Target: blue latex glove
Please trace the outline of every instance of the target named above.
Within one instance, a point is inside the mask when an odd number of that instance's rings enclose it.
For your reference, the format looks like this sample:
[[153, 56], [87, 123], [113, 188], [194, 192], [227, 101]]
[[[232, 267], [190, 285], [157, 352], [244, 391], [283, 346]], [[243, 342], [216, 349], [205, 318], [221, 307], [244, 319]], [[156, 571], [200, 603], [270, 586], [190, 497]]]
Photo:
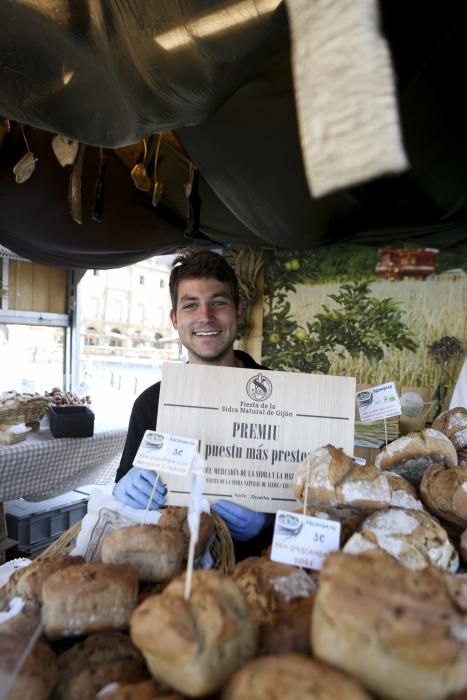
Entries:
[[246, 541], [256, 536], [268, 524], [270, 519], [267, 514], [254, 511], [229, 501], [221, 499], [211, 505], [211, 510], [223, 518], [226, 523], [233, 538], [239, 541]]
[[[115, 497], [121, 502], [134, 508], [141, 509], [146, 508], [155, 482], [157, 478], [157, 473], [151, 470], [144, 469], [137, 467], [133, 467], [117, 482], [113, 492]], [[150, 505], [150, 510], [156, 510], [165, 503], [167, 490], [165, 484], [159, 480]]]

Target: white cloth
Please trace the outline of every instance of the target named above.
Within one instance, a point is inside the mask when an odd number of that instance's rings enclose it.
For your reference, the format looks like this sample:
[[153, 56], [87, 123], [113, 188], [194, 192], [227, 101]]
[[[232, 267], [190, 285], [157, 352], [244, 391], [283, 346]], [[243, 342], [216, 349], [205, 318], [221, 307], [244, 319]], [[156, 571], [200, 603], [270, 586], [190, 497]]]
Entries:
[[463, 364], [453, 391], [449, 408], [463, 407], [467, 409], [467, 357], [466, 357]]
[[287, 5], [291, 29], [294, 83], [300, 136], [304, 163], [309, 186], [313, 196], [321, 196], [340, 188], [358, 183], [389, 172], [396, 173], [406, 169], [408, 165], [402, 142], [389, 49], [379, 29], [377, 0], [288, 0]]

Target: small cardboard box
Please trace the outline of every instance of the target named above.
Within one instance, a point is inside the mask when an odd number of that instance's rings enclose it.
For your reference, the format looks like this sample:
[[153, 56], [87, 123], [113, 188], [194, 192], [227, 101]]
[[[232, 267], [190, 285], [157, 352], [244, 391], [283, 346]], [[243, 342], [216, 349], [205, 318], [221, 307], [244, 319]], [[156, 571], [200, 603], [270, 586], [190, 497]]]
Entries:
[[89, 437], [93, 435], [94, 431], [94, 413], [86, 406], [49, 406], [49, 419], [50, 429], [54, 437]]

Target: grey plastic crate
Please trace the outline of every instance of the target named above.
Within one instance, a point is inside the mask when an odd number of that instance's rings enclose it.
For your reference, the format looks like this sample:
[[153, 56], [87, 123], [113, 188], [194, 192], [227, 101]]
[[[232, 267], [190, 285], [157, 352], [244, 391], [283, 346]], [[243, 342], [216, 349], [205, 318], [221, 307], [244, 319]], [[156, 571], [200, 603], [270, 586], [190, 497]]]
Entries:
[[56, 538], [86, 515], [88, 497], [83, 494], [72, 492], [61, 497], [41, 502], [30, 503], [19, 500], [7, 502], [5, 506], [5, 516], [8, 536], [18, 541], [18, 547], [30, 546], [44, 542], [44, 546], [48, 545], [46, 541]]

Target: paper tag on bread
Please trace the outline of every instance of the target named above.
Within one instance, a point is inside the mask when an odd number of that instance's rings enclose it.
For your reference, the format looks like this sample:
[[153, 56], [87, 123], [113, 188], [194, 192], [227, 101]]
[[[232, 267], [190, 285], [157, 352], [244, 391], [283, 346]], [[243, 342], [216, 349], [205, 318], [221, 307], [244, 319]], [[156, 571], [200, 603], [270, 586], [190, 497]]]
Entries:
[[302, 514], [279, 510], [276, 515], [271, 554], [271, 560], [278, 562], [316, 570], [320, 570], [326, 557], [330, 552], [337, 551], [340, 545], [340, 522], [315, 517]]
[[142, 468], [152, 470], [163, 473], [168, 473], [177, 476], [186, 476], [190, 468], [194, 456], [198, 446], [198, 440], [193, 438], [185, 437], [167, 433], [162, 433], [151, 430], [146, 430], [132, 465]]
[[387, 383], [365, 389], [356, 393], [356, 397], [361, 423], [368, 423], [396, 416], [401, 415], [401, 409], [400, 400], [394, 382], [387, 382]]

